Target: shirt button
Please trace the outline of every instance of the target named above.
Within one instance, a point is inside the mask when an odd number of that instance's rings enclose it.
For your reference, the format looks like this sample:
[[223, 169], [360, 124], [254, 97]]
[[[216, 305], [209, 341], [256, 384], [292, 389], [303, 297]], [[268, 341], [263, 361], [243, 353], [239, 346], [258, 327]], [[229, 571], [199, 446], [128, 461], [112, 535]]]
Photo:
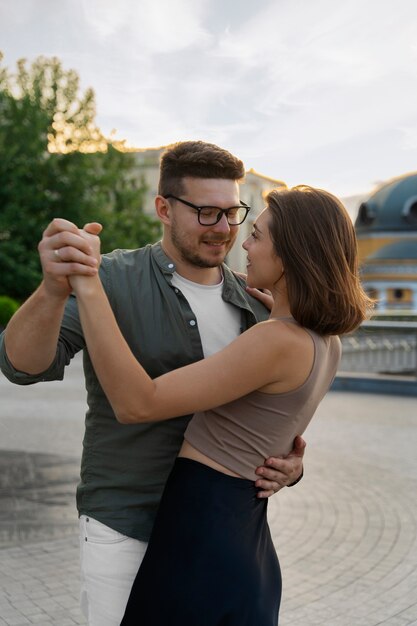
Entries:
[[194, 320], [192, 320], [189, 322], [190, 326], [194, 326], [196, 325], [196, 321]]
[[175, 293], [179, 293], [179, 291], [176, 287], [175, 289]]
[[169, 263], [171, 264], [168, 264], [168, 268], [170, 269], [174, 268], [174, 264], [173, 263]]

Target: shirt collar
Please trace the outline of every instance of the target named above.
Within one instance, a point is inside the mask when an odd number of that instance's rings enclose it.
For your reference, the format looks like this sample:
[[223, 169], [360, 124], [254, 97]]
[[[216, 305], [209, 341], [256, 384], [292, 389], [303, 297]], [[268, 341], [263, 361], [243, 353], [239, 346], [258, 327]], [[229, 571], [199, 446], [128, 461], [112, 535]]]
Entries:
[[[243, 281], [239, 280], [228, 266], [224, 262], [221, 266], [224, 278], [223, 287], [223, 297], [225, 301], [230, 302], [239, 307], [253, 312], [245, 296], [245, 290]], [[169, 282], [171, 282], [172, 276], [176, 270], [176, 266], [173, 260], [167, 256], [162, 247], [161, 241], [152, 245], [152, 255], [161, 271]]]
[[172, 276], [172, 275], [176, 270], [175, 264], [172, 259], [169, 258], [163, 250], [161, 241], [160, 241], [152, 245], [152, 255], [160, 269], [164, 274]]

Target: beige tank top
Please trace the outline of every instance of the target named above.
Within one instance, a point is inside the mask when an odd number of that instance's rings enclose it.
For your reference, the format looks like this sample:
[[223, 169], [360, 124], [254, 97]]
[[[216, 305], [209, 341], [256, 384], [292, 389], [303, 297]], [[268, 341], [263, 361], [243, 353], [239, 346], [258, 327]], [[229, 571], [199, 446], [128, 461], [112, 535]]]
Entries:
[[285, 393], [271, 394], [255, 391], [229, 403], [194, 415], [187, 428], [184, 437], [193, 446], [208, 457], [242, 477], [252, 480], [259, 478], [254, 471], [270, 456], [284, 456], [291, 452], [295, 435], [302, 435], [315, 412], [318, 405], [328, 390], [335, 376], [341, 355], [341, 343], [338, 337], [334, 336], [323, 337], [310, 330], [305, 329], [312, 337], [314, 344], [314, 357], [311, 372], [303, 384], [296, 389]]

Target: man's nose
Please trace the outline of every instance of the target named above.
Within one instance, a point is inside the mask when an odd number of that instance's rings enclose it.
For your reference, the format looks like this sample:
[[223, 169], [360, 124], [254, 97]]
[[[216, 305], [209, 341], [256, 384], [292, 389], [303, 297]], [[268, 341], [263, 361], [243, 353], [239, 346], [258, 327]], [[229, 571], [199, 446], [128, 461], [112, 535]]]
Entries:
[[226, 213], [222, 213], [222, 215], [219, 221], [213, 226], [213, 230], [217, 231], [218, 232], [229, 232], [230, 230], [230, 226], [228, 222]]

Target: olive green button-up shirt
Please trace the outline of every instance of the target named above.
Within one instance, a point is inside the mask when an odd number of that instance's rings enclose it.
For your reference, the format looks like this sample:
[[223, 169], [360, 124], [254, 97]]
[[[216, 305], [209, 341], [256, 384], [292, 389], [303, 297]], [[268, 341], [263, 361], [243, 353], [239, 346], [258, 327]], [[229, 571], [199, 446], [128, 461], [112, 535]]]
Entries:
[[[191, 415], [161, 422], [132, 425], [122, 425], [117, 421], [94, 372], [86, 347], [80, 323], [75, 296], [70, 296], [63, 319], [55, 360], [46, 371], [37, 375], [29, 375], [15, 370], [7, 359], [2, 336], [0, 340], [0, 367], [8, 379], [19, 384], [24, 384], [63, 379], [65, 367], [79, 350], [84, 350], [83, 360], [86, 383], [88, 408], [86, 415], [80, 481], [77, 490], [77, 505], [79, 513], [90, 516], [127, 536], [148, 541], [156, 511], [165, 482], [182, 442], [184, 432]], [[159, 242], [136, 250], [118, 250], [104, 256], [100, 270], [103, 284], [120, 328], [133, 353], [152, 378], [204, 358], [197, 321], [185, 297], [170, 283], [176, 265], [165, 254]], [[243, 281], [224, 264], [223, 299], [241, 310], [241, 332], [269, 315], [262, 304], [245, 292]]]

